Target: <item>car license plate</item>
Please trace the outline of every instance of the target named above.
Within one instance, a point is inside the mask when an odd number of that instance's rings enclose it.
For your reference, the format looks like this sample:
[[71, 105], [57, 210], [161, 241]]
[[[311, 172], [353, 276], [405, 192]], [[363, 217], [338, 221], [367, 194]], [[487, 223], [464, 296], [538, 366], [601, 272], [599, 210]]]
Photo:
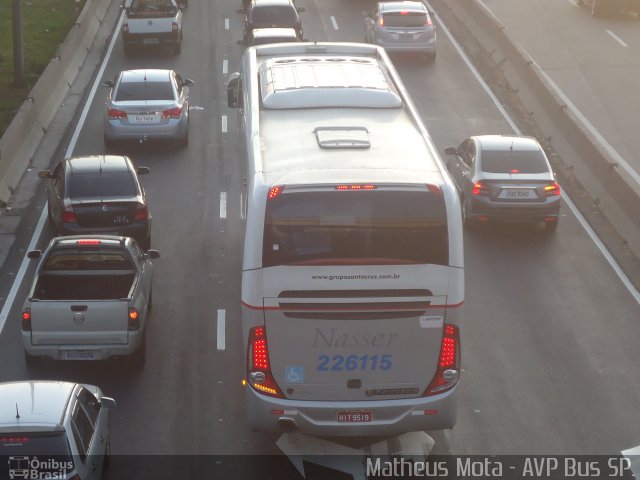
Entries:
[[159, 39], [157, 38], [147, 38], [143, 39], [143, 41], [144, 44], [149, 45], [159, 44]]
[[372, 421], [372, 411], [359, 411], [355, 412], [343, 411], [338, 411], [337, 414], [337, 421], [343, 423], [366, 423]]
[[118, 215], [113, 218], [113, 223], [117, 225], [122, 225], [127, 224], [129, 223], [129, 219], [127, 216], [123, 215]]
[[133, 118], [134, 123], [154, 123], [156, 120], [156, 116], [154, 115], [134, 115]]
[[64, 351], [64, 360], [96, 360], [95, 352], [87, 351]]
[[503, 189], [500, 194], [498, 198], [517, 199], [528, 199], [537, 198], [533, 189]]

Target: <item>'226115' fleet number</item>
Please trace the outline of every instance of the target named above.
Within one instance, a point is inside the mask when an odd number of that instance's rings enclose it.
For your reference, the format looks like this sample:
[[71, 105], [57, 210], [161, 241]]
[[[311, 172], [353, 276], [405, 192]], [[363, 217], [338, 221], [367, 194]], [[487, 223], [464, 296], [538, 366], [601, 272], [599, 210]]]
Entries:
[[318, 360], [317, 371], [334, 371], [377, 370], [389, 370], [392, 366], [392, 355], [387, 354], [381, 355], [350, 355], [346, 356], [340, 355], [334, 355], [331, 357], [327, 355], [319, 355]]

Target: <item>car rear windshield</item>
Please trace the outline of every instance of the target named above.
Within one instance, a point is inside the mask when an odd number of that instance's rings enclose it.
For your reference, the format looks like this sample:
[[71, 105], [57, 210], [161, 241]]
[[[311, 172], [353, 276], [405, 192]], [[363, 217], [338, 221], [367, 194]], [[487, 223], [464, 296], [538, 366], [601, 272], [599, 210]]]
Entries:
[[137, 195], [137, 188], [130, 172], [107, 172], [75, 173], [70, 176], [67, 189], [70, 198], [98, 198], [100, 199], [110, 197], [129, 197]]
[[177, 13], [177, 9], [170, 0], [133, 0], [130, 7], [128, 18], [134, 18], [137, 16], [143, 17], [156, 16], [174, 15]]
[[[66, 469], [66, 473], [70, 473], [73, 469], [73, 463], [69, 444], [65, 432], [28, 433], [21, 432], [17, 433], [0, 433], [0, 458], [5, 459], [0, 465], [0, 478], [69, 478], [65, 476], [53, 476], [47, 475]], [[24, 475], [29, 470], [40, 476]], [[14, 475], [2, 475], [12, 471]], [[37, 458], [37, 465], [32, 461]], [[8, 468], [9, 472], [2, 470]]]
[[445, 203], [442, 194], [423, 190], [322, 191], [286, 193], [286, 188], [281, 195], [268, 201], [266, 212], [263, 246], [263, 267], [291, 264], [337, 265], [344, 264], [431, 264], [448, 265], [449, 250]]
[[408, 11], [404, 12], [387, 12], [383, 14], [383, 19], [384, 27], [407, 27], [411, 28], [416, 27], [425, 27], [426, 23], [426, 12], [421, 12]]
[[161, 82], [144, 81], [140, 82], [121, 82], [116, 91], [114, 101], [132, 101], [175, 100], [175, 98], [171, 83], [168, 81]]
[[254, 26], [283, 27], [287, 27], [295, 24], [297, 20], [297, 15], [295, 10], [289, 6], [270, 6], [257, 7], [252, 10], [251, 21]]
[[482, 171], [490, 173], [544, 173], [550, 171], [543, 155], [540, 151], [530, 150], [520, 151], [522, 150], [482, 150], [481, 163], [481, 167]]
[[126, 251], [111, 249], [78, 249], [65, 247], [50, 252], [43, 267], [43, 271], [107, 270], [124, 270], [128, 271], [136, 269]]

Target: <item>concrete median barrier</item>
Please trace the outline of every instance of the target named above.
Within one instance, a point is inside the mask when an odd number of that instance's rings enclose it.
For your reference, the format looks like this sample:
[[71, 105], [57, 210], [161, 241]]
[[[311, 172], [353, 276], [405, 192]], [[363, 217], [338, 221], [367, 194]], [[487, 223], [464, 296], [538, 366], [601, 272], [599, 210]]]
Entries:
[[81, 13], [54, 57], [49, 63], [37, 82], [29, 93], [27, 100], [22, 104], [12, 122], [0, 139], [0, 204], [7, 204], [23, 173], [29, 165], [38, 146], [82, 66], [92, 42], [112, 0], [87, 0]]
[[527, 52], [513, 39], [508, 30], [481, 0], [432, 0], [432, 4], [438, 9], [445, 9], [463, 23], [485, 51], [500, 68], [510, 87], [514, 90], [552, 146], [602, 212], [636, 257], [640, 257], [640, 175], [632, 170], [615, 150], [597, 131]]

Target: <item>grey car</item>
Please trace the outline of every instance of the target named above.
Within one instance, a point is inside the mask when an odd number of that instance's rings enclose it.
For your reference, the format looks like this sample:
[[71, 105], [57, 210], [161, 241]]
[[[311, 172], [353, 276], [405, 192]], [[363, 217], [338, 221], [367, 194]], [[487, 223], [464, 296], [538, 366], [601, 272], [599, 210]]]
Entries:
[[535, 138], [519, 136], [483, 135], [469, 137], [461, 143], [459, 147], [446, 147], [445, 152], [449, 157], [447, 164], [461, 198], [462, 214], [465, 225], [478, 221], [486, 221], [491, 219], [515, 221], [544, 222], [547, 231], [554, 231], [558, 225], [560, 205], [560, 189], [544, 150]]
[[156, 140], [175, 140], [181, 148], [188, 146], [189, 110], [189, 87], [195, 85], [192, 79], [183, 79], [174, 70], [150, 69], [122, 71], [112, 80], [103, 81], [102, 85], [110, 88], [110, 93], [107, 100], [104, 121], [104, 141], [106, 149], [113, 148], [115, 141], [133, 140], [137, 141]]
[[431, 18], [431, 14], [423, 3], [416, 1], [393, 1], [391, 2], [380, 2], [369, 12], [365, 12], [365, 42], [380, 45], [390, 52], [412, 52], [425, 54], [430, 62], [436, 59], [436, 28]]

